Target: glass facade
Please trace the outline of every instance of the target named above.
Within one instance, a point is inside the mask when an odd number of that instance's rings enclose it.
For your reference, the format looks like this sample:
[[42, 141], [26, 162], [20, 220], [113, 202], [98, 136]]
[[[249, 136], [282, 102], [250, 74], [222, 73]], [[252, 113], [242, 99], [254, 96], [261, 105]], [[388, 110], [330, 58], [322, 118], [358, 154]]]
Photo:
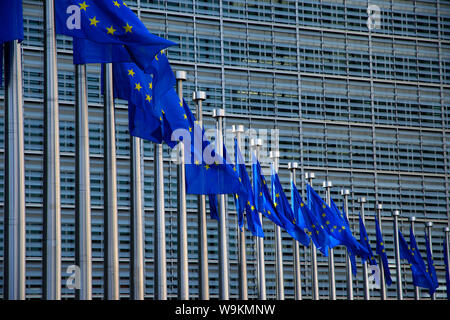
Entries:
[[[349, 188], [350, 223], [357, 232], [358, 197], [366, 196], [366, 226], [373, 248], [375, 244], [374, 216], [376, 203], [383, 204], [382, 225], [389, 260], [395, 282], [392, 210], [401, 209], [400, 227], [409, 234], [409, 217], [416, 216], [416, 235], [419, 247], [425, 257], [425, 221], [433, 221], [433, 250], [440, 286], [436, 294], [438, 299], [444, 297], [443, 229], [449, 223], [450, 121], [450, 2], [442, 0], [407, 1], [403, 0], [316, 0], [210, 1], [192, 0], [167, 1], [133, 0], [127, 2], [152, 33], [174, 41], [180, 45], [168, 49], [167, 54], [174, 70], [186, 70], [188, 75], [183, 94], [194, 111], [193, 90], [206, 90], [207, 100], [203, 102], [205, 126], [213, 129], [212, 108], [226, 108], [225, 126], [243, 124], [247, 130], [279, 129], [280, 178], [288, 196], [289, 179], [288, 162], [295, 161], [301, 164], [296, 183], [305, 191], [304, 173], [314, 171], [317, 178], [313, 183], [323, 197], [322, 180], [333, 181], [332, 196], [339, 207], [343, 203], [338, 191]], [[23, 43], [26, 196], [26, 293], [28, 298], [40, 298], [42, 294], [43, 196], [43, 40], [42, 0], [24, 0], [25, 39]], [[62, 245], [62, 298], [71, 298], [75, 293], [65, 287], [66, 268], [74, 263], [75, 149], [74, 71], [70, 37], [57, 36], [60, 116]], [[99, 65], [88, 65], [88, 72], [93, 260], [93, 297], [103, 298], [103, 112]], [[116, 100], [118, 214], [119, 219], [120, 295], [125, 298], [130, 295], [130, 179], [127, 104]], [[168, 298], [177, 298], [177, 279], [176, 166], [170, 162], [171, 151], [164, 145]], [[143, 144], [145, 225], [145, 297], [153, 298], [154, 282], [153, 144], [145, 140]], [[197, 197], [188, 195], [188, 228], [190, 296], [198, 298]], [[236, 216], [233, 198], [229, 196], [227, 205], [230, 269], [230, 297], [238, 298], [238, 262]], [[276, 297], [274, 226], [264, 218], [267, 298]], [[218, 223], [208, 218], [208, 249], [211, 298], [218, 298]], [[294, 298], [292, 239], [283, 231], [283, 256], [286, 298]], [[257, 298], [255, 240], [247, 233], [247, 246], [249, 298]], [[345, 250], [339, 246], [335, 252], [337, 298], [346, 299]], [[302, 296], [307, 299], [311, 297], [310, 249], [301, 247]], [[318, 254], [320, 295], [328, 298], [328, 259]], [[380, 24], [378, 29], [367, 29], [368, 4], [380, 7]], [[414, 294], [409, 267], [404, 263], [404, 297], [413, 298]], [[363, 299], [362, 267], [359, 263], [358, 275], [354, 278], [355, 298]], [[4, 158], [0, 156], [0, 199], [3, 211], [4, 180]], [[4, 112], [0, 112], [0, 153], [4, 154]], [[395, 283], [387, 289], [389, 298], [396, 298]], [[4, 109], [4, 90], [0, 89], [0, 108]], [[0, 237], [4, 235], [3, 214], [0, 218]], [[0, 287], [3, 287], [3, 263], [0, 268]], [[379, 297], [379, 289], [370, 292], [375, 300]], [[3, 243], [0, 243], [0, 258], [3, 262]]]

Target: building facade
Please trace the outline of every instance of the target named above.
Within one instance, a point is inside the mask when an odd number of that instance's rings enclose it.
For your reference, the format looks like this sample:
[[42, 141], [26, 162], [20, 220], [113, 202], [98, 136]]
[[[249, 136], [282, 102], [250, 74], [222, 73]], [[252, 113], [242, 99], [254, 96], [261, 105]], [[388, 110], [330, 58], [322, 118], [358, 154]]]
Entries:
[[[188, 75], [183, 94], [193, 110], [192, 91], [205, 90], [208, 98], [203, 104], [205, 126], [213, 129], [212, 109], [222, 108], [226, 110], [225, 127], [241, 124], [257, 133], [278, 129], [278, 136], [268, 135], [266, 142], [277, 142], [280, 152], [279, 176], [289, 198], [289, 161], [299, 162], [297, 184], [305, 194], [304, 172], [315, 172], [314, 188], [324, 197], [323, 180], [332, 181], [331, 196], [342, 207], [341, 188], [351, 189], [348, 216], [358, 239], [359, 197], [366, 197], [366, 226], [372, 247], [375, 247], [375, 206], [382, 203], [382, 228], [394, 283], [388, 289], [388, 298], [396, 298], [392, 210], [401, 210], [400, 225], [405, 235], [409, 234], [409, 217], [416, 216], [416, 239], [425, 258], [425, 222], [433, 221], [432, 240], [434, 259], [440, 284], [435, 296], [441, 300], [445, 294], [445, 275], [442, 244], [445, 227], [449, 225], [450, 121], [450, 2], [442, 0], [320, 0], [209, 1], [189, 0], [170, 1], [130, 0], [126, 4], [134, 10], [152, 33], [176, 42], [180, 45], [169, 48], [167, 54], [174, 70], [186, 70]], [[43, 201], [43, 138], [44, 50], [42, 0], [23, 0], [25, 37], [23, 44], [26, 199], [26, 298], [42, 298]], [[71, 299], [75, 292], [66, 287], [67, 267], [74, 264], [75, 238], [75, 81], [70, 38], [57, 35], [60, 119], [62, 245], [62, 297]], [[93, 298], [103, 298], [103, 110], [99, 65], [88, 65], [93, 267]], [[124, 299], [130, 296], [130, 158], [127, 106], [123, 101], [116, 101], [118, 214], [119, 218], [120, 294]], [[164, 146], [168, 294], [170, 299], [177, 296], [177, 190], [176, 166], [170, 161], [171, 150]], [[145, 228], [145, 297], [154, 298], [154, 280], [153, 143], [143, 141]], [[197, 196], [188, 196], [188, 237], [190, 297], [197, 298], [199, 285]], [[230, 298], [238, 298], [238, 263], [236, 215], [233, 197], [229, 195], [227, 204], [230, 271]], [[264, 218], [267, 297], [276, 298], [274, 224]], [[218, 298], [218, 222], [208, 218], [209, 275], [211, 298]], [[294, 298], [292, 239], [283, 231], [284, 284], [286, 298]], [[247, 231], [248, 282], [250, 299], [258, 297], [254, 238]], [[346, 299], [345, 249], [339, 246], [335, 251], [337, 298]], [[311, 269], [309, 248], [301, 247], [302, 296], [311, 299]], [[328, 299], [328, 259], [318, 254], [320, 297]], [[413, 299], [414, 291], [409, 268], [403, 260], [404, 297]], [[363, 299], [362, 267], [358, 259], [358, 273], [353, 282], [355, 299]], [[0, 155], [0, 201], [3, 209], [4, 181], [4, 157]], [[0, 112], [0, 153], [4, 154], [4, 112]], [[0, 244], [0, 287], [3, 287], [3, 244]], [[372, 299], [379, 299], [379, 289], [371, 290]], [[0, 235], [4, 235], [3, 214], [0, 218]], [[246, 133], [245, 153], [248, 160], [249, 141]], [[2, 87], [0, 108], [4, 109], [4, 91]], [[422, 298], [428, 298], [428, 292], [421, 290]], [[261, 163], [268, 169], [269, 161]]]

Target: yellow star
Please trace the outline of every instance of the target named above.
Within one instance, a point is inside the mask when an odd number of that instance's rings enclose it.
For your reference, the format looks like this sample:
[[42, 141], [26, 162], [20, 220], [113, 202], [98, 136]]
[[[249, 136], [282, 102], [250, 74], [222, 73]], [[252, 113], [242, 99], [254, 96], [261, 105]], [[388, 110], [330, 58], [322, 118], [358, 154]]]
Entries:
[[149, 88], [152, 89], [152, 82], [149, 83]]
[[233, 166], [233, 170], [236, 171], [237, 171], [236, 168], [236, 166]]
[[192, 132], [192, 127], [189, 127], [189, 132]]
[[97, 27], [97, 23], [100, 22], [96, 19], [95, 15], [92, 19], [89, 19], [91, 23], [89, 24], [91, 25], [95, 25], [93, 26]]
[[124, 2], [122, 2], [125, 7], [128, 7], [126, 3]]
[[274, 204], [275, 208], [276, 208], [278, 204], [275, 202]]
[[236, 199], [240, 198], [239, 197], [237, 193], [235, 196], [236, 196]]
[[327, 215], [324, 213], [323, 212], [322, 217], [325, 217]]
[[329, 223], [330, 225], [330, 221], [326, 221], [327, 226]]
[[118, 31], [117, 30], [113, 28], [113, 26], [110, 27], [105, 29], [109, 30], [107, 31], [107, 35], [108, 34], [114, 35], [114, 32]]
[[151, 102], [152, 98], [151, 96], [147, 94], [146, 96], [146, 100], [150, 102]]
[[304, 207], [304, 203], [303, 202], [299, 205], [302, 207]]
[[120, 8], [120, 3], [119, 5], [118, 1], [112, 1], [114, 2], [114, 6], [115, 6], [119, 8]]
[[380, 242], [380, 245], [384, 245], [383, 242]]
[[271, 215], [271, 211], [269, 210], [267, 211], [268, 215]]
[[342, 229], [345, 230], [345, 226], [342, 226]]
[[83, 3], [79, 3], [80, 7], [80, 10], [88, 11], [85, 9], [88, 9], [86, 8], [90, 6], [88, 5], [87, 5], [85, 1]]
[[186, 114], [183, 115], [185, 120], [186, 118], [187, 120], [187, 115]]
[[135, 73], [133, 70], [134, 69], [130, 69], [129, 71], [128, 69], [128, 75], [134, 77]]
[[275, 197], [276, 195], [276, 198], [279, 198], [279, 193], [276, 193]]
[[122, 27], [125, 29], [125, 33], [132, 33], [132, 30], [133, 26], [130, 26], [127, 22], [127, 25]]
[[255, 209], [255, 207], [253, 206], [251, 206], [251, 210], [254, 211]]
[[326, 207], [326, 205], [324, 203], [322, 207], [325, 209]]
[[140, 83], [137, 83], [135, 86], [135, 90], [136, 90], [140, 91], [142, 87], [141, 87]]
[[196, 160], [195, 163], [198, 167], [199, 164], [199, 160]]
[[207, 163], [205, 166], [205, 167], [207, 171], [210, 167]]

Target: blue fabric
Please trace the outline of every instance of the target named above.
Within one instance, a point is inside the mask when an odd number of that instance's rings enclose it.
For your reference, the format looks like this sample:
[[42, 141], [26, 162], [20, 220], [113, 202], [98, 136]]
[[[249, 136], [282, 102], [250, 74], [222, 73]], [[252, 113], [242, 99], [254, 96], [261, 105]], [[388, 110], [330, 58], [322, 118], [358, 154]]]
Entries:
[[448, 260], [447, 247], [447, 243], [445, 238], [444, 236], [443, 245], [444, 259], [445, 269], [446, 287], [447, 299], [450, 300], [450, 273]]
[[377, 263], [372, 251], [369, 241], [366, 229], [364, 223], [362, 219], [361, 214], [359, 214], [359, 218], [360, 236], [360, 242], [361, 246], [365, 248], [368, 253], [367, 255], [362, 255], [361, 257], [363, 264], [367, 259], [369, 263], [371, 265], [377, 265]]
[[[356, 253], [347, 247], [347, 251], [350, 259], [351, 265], [352, 274], [355, 276], [357, 275], [357, 268], [356, 257]], [[343, 218], [345, 225], [348, 229], [349, 230], [351, 230], [347, 215], [344, 207], [343, 206], [341, 218], [342, 217]], [[332, 204], [331, 208], [336, 207], [337, 210], [337, 206], [334, 203], [334, 201], [331, 201], [331, 205]]]
[[310, 242], [310, 238], [309, 237], [302, 228], [297, 225], [296, 217], [294, 214], [281, 185], [278, 174], [277, 174], [272, 166], [272, 175], [271, 179], [272, 183], [272, 198], [278, 214], [278, 216], [283, 225], [283, 228], [296, 240], [305, 246], [308, 246]]
[[429, 244], [427, 233], [425, 232], [426, 247], [427, 257], [427, 268], [428, 274], [429, 274], [432, 281], [432, 289], [430, 289], [430, 295], [432, 295], [436, 290], [439, 286], [438, 280], [433, 260], [432, 255], [430, 243]]
[[[147, 72], [147, 68], [157, 53], [175, 43], [151, 34], [135, 14], [121, 1], [101, 1], [57, 0], [55, 4], [55, 23], [56, 33], [71, 36], [76, 40], [74, 44], [74, 64], [119, 62], [134, 62], [143, 70]], [[73, 17], [77, 17], [77, 11], [79, 11], [79, 26], [74, 25]]]
[[217, 195], [211, 194], [209, 194], [208, 197], [209, 198], [210, 214], [211, 219], [219, 220], [218, 208], [218, 204]]
[[383, 265], [385, 282], [389, 287], [392, 283], [392, 281], [389, 266], [387, 255], [385, 251], [385, 248], [383, 239], [379, 223], [377, 216], [375, 219], [376, 225], [376, 240], [377, 244], [376, 248], [376, 252], [381, 258], [382, 263]]
[[241, 154], [237, 139], [235, 139], [235, 169], [245, 190], [247, 190], [247, 197], [237, 194], [235, 201], [238, 214], [238, 221], [241, 231], [243, 227], [243, 221], [244, 209], [246, 213], [247, 228], [252, 232], [253, 236], [260, 237], [264, 237], [264, 234], [259, 216], [256, 210], [255, 201], [251, 183], [246, 168], [243, 158]]
[[310, 237], [316, 247], [323, 255], [327, 257], [329, 248], [330, 240], [329, 242], [330, 237], [328, 233], [325, 231], [325, 227], [322, 225], [320, 220], [310, 209], [303, 201], [294, 183], [291, 181], [291, 188], [294, 213], [297, 217], [297, 221], [302, 224], [303, 229]]

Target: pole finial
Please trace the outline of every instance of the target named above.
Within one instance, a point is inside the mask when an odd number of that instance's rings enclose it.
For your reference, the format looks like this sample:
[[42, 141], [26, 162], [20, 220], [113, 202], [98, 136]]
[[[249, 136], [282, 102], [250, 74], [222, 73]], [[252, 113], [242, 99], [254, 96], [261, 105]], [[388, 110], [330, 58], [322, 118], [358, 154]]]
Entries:
[[187, 75], [186, 71], [176, 71], [175, 76], [176, 76], [176, 80], [187, 80]]

